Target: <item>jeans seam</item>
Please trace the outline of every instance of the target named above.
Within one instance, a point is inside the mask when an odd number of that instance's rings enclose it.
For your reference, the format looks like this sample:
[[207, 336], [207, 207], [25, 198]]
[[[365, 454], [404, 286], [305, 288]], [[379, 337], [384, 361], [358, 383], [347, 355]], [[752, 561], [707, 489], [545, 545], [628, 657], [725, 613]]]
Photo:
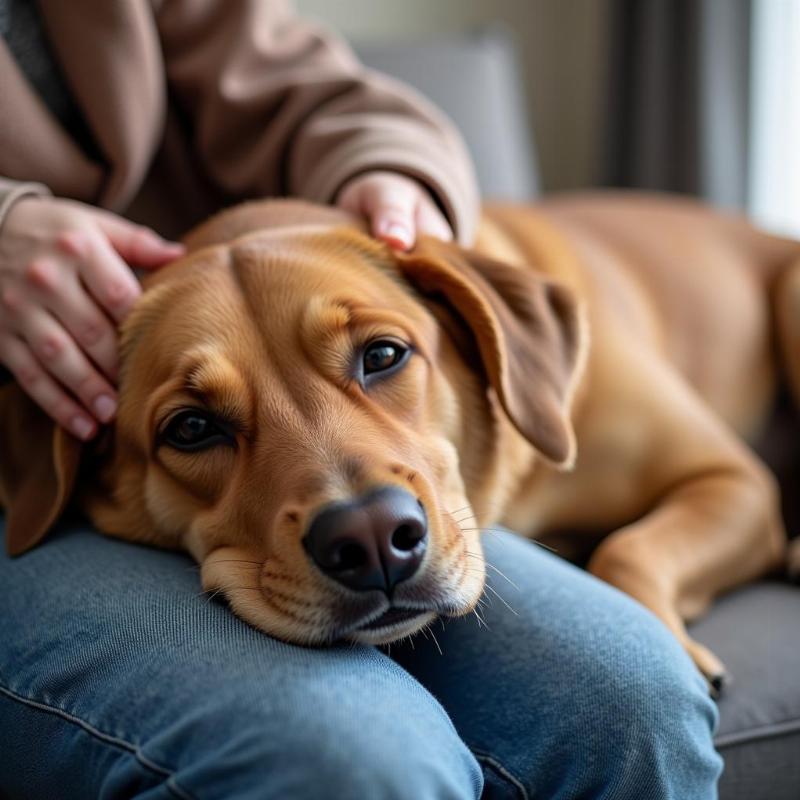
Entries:
[[502, 777], [508, 781], [518, 790], [521, 800], [531, 800], [531, 798], [522, 782], [508, 769], [494, 757], [485, 752], [471, 748], [476, 759], [492, 768]]
[[60, 708], [46, 704], [18, 694], [7, 687], [0, 685], [0, 694], [4, 694], [11, 700], [47, 713], [55, 715], [72, 724], [76, 725], [93, 737], [104, 743], [124, 750], [134, 756], [137, 762], [147, 769], [166, 779], [165, 785], [170, 792], [180, 800], [196, 800], [193, 796], [177, 783], [173, 771], [154, 762], [145, 755], [139, 746], [119, 737], [103, 732], [84, 720]]

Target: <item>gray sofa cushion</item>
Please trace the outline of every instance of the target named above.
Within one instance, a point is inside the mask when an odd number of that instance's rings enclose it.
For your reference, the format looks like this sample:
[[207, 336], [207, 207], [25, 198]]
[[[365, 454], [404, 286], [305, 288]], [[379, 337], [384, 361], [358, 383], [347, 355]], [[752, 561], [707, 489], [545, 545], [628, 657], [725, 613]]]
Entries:
[[733, 684], [719, 701], [720, 721], [716, 743], [725, 760], [725, 769], [720, 784], [720, 800], [798, 800], [800, 796], [800, 587], [776, 582], [763, 582], [739, 590], [721, 599], [707, 616], [692, 627], [692, 634], [721, 657], [733, 676]]
[[358, 55], [367, 66], [399, 78], [420, 91], [448, 114], [462, 133], [473, 157], [481, 190], [484, 196], [512, 200], [530, 200], [538, 191], [538, 182], [532, 132], [527, 120], [522, 86], [509, 33], [499, 25], [468, 36], [457, 36], [416, 43], [357, 44]]

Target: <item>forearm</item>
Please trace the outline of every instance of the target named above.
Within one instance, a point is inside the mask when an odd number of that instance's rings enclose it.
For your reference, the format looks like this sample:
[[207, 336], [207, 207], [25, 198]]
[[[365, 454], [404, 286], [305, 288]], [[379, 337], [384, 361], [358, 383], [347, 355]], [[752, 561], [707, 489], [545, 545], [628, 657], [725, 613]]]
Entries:
[[375, 170], [388, 170], [408, 175], [427, 187], [447, 216], [459, 239], [465, 244], [471, 239], [477, 215], [478, 193], [470, 162], [460, 137], [447, 120], [424, 99], [398, 83], [363, 69], [344, 42], [295, 16], [288, 4], [277, 0], [240, 0], [226, 4], [215, 0], [172, 0], [161, 5], [157, 16], [170, 86], [189, 124], [196, 151], [211, 178], [232, 196], [293, 195], [331, 204], [342, 186], [356, 175]]

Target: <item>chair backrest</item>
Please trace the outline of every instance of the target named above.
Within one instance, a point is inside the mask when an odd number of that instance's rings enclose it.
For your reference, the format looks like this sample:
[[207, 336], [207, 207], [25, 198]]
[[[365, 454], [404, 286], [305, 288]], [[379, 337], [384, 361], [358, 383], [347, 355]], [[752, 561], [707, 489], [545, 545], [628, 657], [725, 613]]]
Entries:
[[540, 191], [532, 131], [528, 121], [520, 71], [516, 59], [512, 35], [501, 27], [491, 27], [470, 35], [439, 37], [417, 42], [355, 43], [356, 52], [367, 66], [393, 76], [411, 85], [429, 98], [451, 118], [462, 133], [474, 160], [482, 193], [487, 197], [522, 201], [532, 199]]

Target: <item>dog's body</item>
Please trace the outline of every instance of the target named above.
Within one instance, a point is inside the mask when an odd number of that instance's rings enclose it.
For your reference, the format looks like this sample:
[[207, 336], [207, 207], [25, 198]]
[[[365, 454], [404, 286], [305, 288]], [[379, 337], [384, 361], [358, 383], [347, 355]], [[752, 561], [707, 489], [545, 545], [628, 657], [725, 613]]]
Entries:
[[[787, 552], [775, 481], [742, 441], [755, 437], [769, 414], [781, 373], [800, 386], [800, 245], [759, 233], [744, 222], [681, 200], [611, 194], [550, 200], [531, 208], [488, 208], [472, 255], [429, 241], [410, 256], [396, 256], [353, 229], [359, 226], [336, 211], [291, 203], [255, 203], [223, 213], [187, 237], [191, 255], [154, 276], [124, 332], [120, 411], [114, 439], [101, 446], [80, 501], [100, 530], [119, 536], [187, 549], [201, 562], [204, 587], [223, 589], [237, 612], [265, 631], [294, 641], [321, 642], [342, 637], [383, 642], [411, 633], [439, 614], [463, 614], [475, 605], [484, 583], [477, 529], [498, 521], [549, 544], [647, 605], [669, 626], [713, 685], [719, 685], [725, 670], [715, 656], [689, 638], [683, 623], [701, 613], [717, 594], [781, 566]], [[36, 452], [18, 436], [21, 424], [47, 426], [15, 388], [0, 395], [4, 425], [3, 502], [9, 508], [9, 548], [18, 553], [42, 537], [69, 497], [77, 463], [77, 443], [57, 431], [52, 466], [19, 478]], [[359, 528], [354, 564], [328, 564], [317, 534], [323, 514], [361, 497], [352, 515], [371, 515], [367, 535]], [[393, 532], [422, 527], [389, 558], [373, 541], [373, 506], [385, 488], [413, 497], [422, 513], [404, 511]], [[379, 565], [387, 582], [380, 592], [358, 572]], [[214, 439], [206, 418], [184, 416], [195, 407], [213, 413]], [[373, 362], [385, 376], [355, 374]], [[200, 451], [186, 451], [203, 427]], [[36, 503], [37, 483], [51, 496]]]

